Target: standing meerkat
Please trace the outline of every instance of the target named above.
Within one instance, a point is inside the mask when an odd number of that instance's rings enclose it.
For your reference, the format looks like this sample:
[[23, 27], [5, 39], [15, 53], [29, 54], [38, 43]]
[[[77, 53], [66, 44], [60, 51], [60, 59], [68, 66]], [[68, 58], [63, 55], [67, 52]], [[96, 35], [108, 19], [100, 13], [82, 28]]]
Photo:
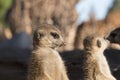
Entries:
[[38, 27], [34, 34], [33, 39], [33, 47], [34, 45], [33, 49], [29, 63], [28, 70], [28, 80], [69, 80], [68, 78], [64, 64], [64, 63], [61, 58], [58, 52], [55, 50], [56, 48], [61, 46], [65, 44], [64, 43], [63, 39], [61, 35], [61, 33], [55, 26], [48, 24], [43, 24], [39, 27]]
[[86, 37], [84, 40], [84, 44], [83, 42], [84, 46], [84, 48], [85, 52], [83, 56], [84, 57], [83, 60], [83, 66], [82, 64], [83, 73], [82, 80], [116, 80], [112, 75], [108, 64], [106, 59], [104, 55], [104, 50], [108, 47], [109, 43], [110, 42], [105, 39], [98, 37], [88, 36], [90, 37]]

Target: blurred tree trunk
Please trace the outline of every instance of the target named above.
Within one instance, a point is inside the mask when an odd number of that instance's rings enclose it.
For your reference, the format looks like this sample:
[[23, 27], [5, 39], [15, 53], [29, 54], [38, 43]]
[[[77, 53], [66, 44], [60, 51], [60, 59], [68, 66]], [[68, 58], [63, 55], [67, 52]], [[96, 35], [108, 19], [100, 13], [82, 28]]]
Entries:
[[30, 3], [25, 2], [28, 0], [14, 0], [12, 6], [7, 15], [7, 19], [10, 25], [10, 30], [11, 28], [12, 34], [13, 34], [21, 32], [26, 32], [30, 34], [32, 30], [31, 29], [31, 22], [29, 12], [29, 6], [28, 8], [29, 4]]
[[6, 39], [5, 37], [4, 30], [1, 24], [0, 25], [0, 43]]
[[74, 7], [78, 0], [47, 0], [14, 0], [13, 5], [9, 12], [8, 13], [7, 19], [10, 25], [11, 30], [13, 34], [21, 32], [23, 32], [23, 31], [28, 33], [31, 34], [34, 29], [42, 23], [46, 23], [51, 24], [58, 25], [60, 30], [61, 30], [64, 36], [66, 44], [68, 44], [64, 47], [66, 51], [67, 50], [70, 50], [74, 48], [74, 42], [75, 32], [77, 27], [76, 22], [77, 18], [77, 14]]

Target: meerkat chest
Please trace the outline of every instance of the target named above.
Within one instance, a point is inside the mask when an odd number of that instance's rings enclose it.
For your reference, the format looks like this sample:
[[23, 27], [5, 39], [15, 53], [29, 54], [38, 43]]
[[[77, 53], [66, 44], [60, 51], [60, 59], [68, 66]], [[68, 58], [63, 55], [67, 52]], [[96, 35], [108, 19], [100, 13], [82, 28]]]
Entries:
[[53, 50], [52, 51], [53, 54], [51, 55], [54, 59], [55, 62], [59, 64], [63, 64], [62, 58], [61, 57], [57, 51]]
[[110, 71], [108, 63], [104, 55], [102, 54], [104, 53], [98, 53], [100, 54], [96, 55], [96, 59], [98, 63], [100, 70], [106, 74], [110, 74]]
[[41, 49], [39, 55], [42, 59], [43, 60], [49, 65], [50, 65], [54, 67], [59, 66], [59, 68], [63, 66], [63, 62], [58, 52], [55, 50], [48, 48], [44, 49]]
[[[52, 53], [50, 54], [50, 56], [48, 56], [48, 60], [50, 61], [48, 63], [51, 66], [51, 68], [55, 69], [55, 71], [61, 72], [64, 69], [64, 64], [61, 57], [60, 56], [59, 53], [56, 51], [55, 50], [52, 50]], [[49, 63], [50, 63], [50, 64]]]

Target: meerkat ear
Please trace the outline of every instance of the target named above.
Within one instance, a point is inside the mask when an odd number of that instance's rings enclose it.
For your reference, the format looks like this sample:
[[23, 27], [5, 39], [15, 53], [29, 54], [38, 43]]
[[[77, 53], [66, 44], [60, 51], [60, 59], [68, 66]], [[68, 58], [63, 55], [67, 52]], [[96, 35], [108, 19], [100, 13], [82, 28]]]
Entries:
[[33, 40], [36, 40], [37, 38], [37, 32], [34, 32], [33, 36]]
[[33, 37], [33, 45], [37, 45], [38, 44], [40, 39], [45, 35], [41, 33], [40, 33], [36, 31], [35, 30]]
[[33, 39], [36, 40], [40, 39], [41, 38], [41, 34], [37, 32], [34, 32], [34, 34]]
[[87, 37], [86, 39], [84, 39], [83, 43], [85, 51], [86, 50], [91, 50], [92, 49], [90, 41]]
[[97, 40], [97, 45], [100, 49], [101, 45], [101, 41], [99, 40]]
[[40, 39], [45, 35], [42, 33], [37, 33], [37, 38]]

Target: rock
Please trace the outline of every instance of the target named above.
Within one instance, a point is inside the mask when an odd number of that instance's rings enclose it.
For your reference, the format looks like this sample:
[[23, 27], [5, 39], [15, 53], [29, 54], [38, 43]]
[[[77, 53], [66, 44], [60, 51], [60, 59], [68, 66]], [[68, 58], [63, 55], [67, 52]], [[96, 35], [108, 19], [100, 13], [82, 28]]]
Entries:
[[13, 36], [12, 39], [4, 41], [5, 42], [1, 43], [0, 48], [3, 47], [12, 47], [25, 48], [31, 48], [32, 46], [32, 37], [26, 33], [24, 32], [20, 32], [22, 33], [18, 33]]

